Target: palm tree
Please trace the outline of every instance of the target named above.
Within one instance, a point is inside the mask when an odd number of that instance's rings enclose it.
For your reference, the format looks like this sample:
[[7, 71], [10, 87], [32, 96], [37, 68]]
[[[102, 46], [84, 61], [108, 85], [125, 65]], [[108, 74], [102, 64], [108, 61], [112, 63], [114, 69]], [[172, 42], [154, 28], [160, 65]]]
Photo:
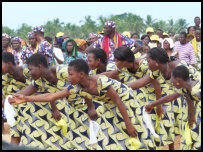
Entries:
[[176, 33], [179, 33], [183, 31], [187, 31], [186, 30], [189, 24], [185, 21], [187, 20], [180, 18], [182, 19], [178, 19], [175, 24]]
[[145, 22], [146, 27], [151, 26], [155, 23], [156, 19], [153, 20], [151, 16], [152, 15], [147, 15]]

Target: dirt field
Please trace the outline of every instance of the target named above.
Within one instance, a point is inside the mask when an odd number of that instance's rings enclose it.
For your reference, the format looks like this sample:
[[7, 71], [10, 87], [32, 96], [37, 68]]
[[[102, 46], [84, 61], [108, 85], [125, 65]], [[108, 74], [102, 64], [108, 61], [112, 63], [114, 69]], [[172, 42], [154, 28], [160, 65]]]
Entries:
[[[10, 143], [10, 140], [11, 138], [9, 134], [9, 129], [10, 129], [8, 124], [6, 122], [4, 125], [5, 131], [3, 135], [2, 133], [2, 140], [4, 140]], [[180, 150], [180, 136], [177, 136], [175, 139], [175, 150]], [[168, 150], [168, 146], [165, 146], [161, 149], [164, 150]]]

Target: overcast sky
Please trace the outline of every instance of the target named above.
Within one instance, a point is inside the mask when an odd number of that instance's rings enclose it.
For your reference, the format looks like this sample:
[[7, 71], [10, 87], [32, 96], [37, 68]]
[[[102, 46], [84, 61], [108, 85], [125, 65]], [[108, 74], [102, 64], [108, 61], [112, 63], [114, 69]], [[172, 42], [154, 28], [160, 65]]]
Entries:
[[81, 25], [80, 21], [85, 19], [83, 18], [90, 15], [94, 21], [101, 15], [105, 17], [109, 17], [111, 15], [116, 15], [124, 13], [132, 13], [140, 16], [145, 19], [147, 15], [151, 15], [153, 19], [168, 21], [170, 19], [174, 19], [174, 21], [181, 18], [186, 19], [187, 23], [189, 23], [189, 26], [194, 25], [194, 17], [198, 15], [201, 19], [201, 2], [42, 2], [2, 2], [2, 25], [7, 26], [12, 29], [17, 29], [24, 23], [25, 23], [33, 27], [35, 26], [44, 25], [48, 20], [52, 20], [58, 17], [62, 23], [63, 21], [65, 24], [70, 23], [78, 25]]

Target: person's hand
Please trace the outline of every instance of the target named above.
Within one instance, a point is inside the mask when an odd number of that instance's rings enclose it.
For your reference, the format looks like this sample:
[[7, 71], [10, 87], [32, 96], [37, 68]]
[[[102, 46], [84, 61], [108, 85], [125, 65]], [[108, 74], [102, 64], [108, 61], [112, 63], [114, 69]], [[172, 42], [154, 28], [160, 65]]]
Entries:
[[88, 108], [88, 115], [92, 121], [93, 120], [96, 119], [98, 116], [96, 111], [95, 108]]
[[135, 127], [131, 124], [129, 125], [127, 125], [127, 131], [131, 138], [132, 137], [136, 137], [137, 135], [137, 131]]
[[8, 102], [13, 105], [19, 104], [27, 102], [24, 95], [20, 94], [14, 94], [12, 98], [8, 98]]
[[150, 104], [149, 104], [145, 106], [145, 110], [147, 113], [151, 112], [151, 111], [154, 107]]
[[197, 126], [196, 117], [195, 119], [195, 114], [193, 113], [189, 113], [188, 116], [189, 127], [192, 129], [193, 127], [194, 122]]
[[[159, 105], [158, 107], [157, 105], [156, 112], [157, 114], [160, 119], [162, 120], [166, 115], [161, 105]], [[164, 115], [163, 117], [161, 116]]]
[[59, 121], [61, 118], [62, 117], [60, 112], [58, 111], [60, 110], [53, 110], [52, 113], [52, 115], [56, 121]]

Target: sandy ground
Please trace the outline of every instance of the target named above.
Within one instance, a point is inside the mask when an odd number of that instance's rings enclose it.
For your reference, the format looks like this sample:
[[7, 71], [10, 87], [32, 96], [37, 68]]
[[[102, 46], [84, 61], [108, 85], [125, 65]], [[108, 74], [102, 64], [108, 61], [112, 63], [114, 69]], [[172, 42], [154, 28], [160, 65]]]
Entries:
[[[2, 140], [4, 140], [10, 143], [11, 138], [9, 134], [9, 130], [10, 128], [8, 124], [6, 123], [4, 124], [5, 132], [3, 132], [2, 136]], [[180, 150], [180, 136], [176, 136], [175, 141], [175, 150]], [[168, 150], [169, 149], [168, 146], [165, 146], [161, 149], [164, 150]]]

